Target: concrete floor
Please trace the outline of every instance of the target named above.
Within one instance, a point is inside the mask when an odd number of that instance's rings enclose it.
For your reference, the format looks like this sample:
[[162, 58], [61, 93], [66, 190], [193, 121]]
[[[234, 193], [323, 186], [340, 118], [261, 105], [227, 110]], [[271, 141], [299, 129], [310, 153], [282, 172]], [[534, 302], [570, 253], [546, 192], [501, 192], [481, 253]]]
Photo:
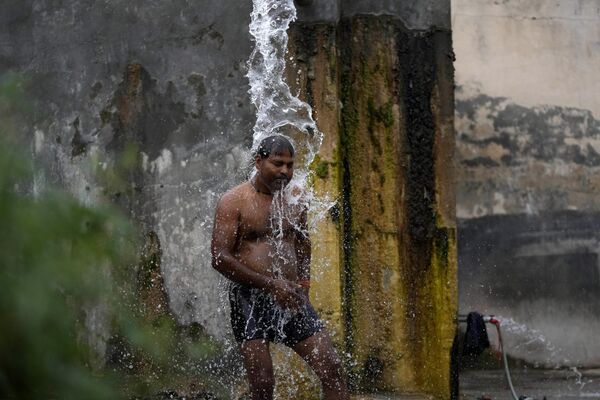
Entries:
[[[581, 370], [565, 368], [554, 370], [520, 369], [511, 371], [513, 383], [518, 396], [525, 395], [538, 400], [546, 399], [551, 400], [581, 400], [600, 399], [600, 369]], [[472, 370], [462, 372], [460, 380], [460, 400], [476, 400], [482, 398], [488, 400], [513, 400], [505, 378], [503, 370]], [[352, 400], [431, 400], [431, 397], [420, 395], [393, 395], [380, 394], [376, 395], [361, 395], [351, 396]]]
[[[600, 399], [600, 369], [581, 370], [564, 368], [555, 370], [518, 369], [510, 371], [517, 396], [526, 395], [540, 400], [544, 398], [551, 400]], [[503, 370], [474, 370], [472, 371], [462, 371], [460, 379], [460, 400], [474, 400], [482, 397], [494, 400], [512, 400]]]
[[420, 395], [405, 394], [403, 395], [391, 395], [379, 394], [377, 395], [363, 395], [351, 396], [351, 400], [428, 400], [432, 399], [432, 397]]

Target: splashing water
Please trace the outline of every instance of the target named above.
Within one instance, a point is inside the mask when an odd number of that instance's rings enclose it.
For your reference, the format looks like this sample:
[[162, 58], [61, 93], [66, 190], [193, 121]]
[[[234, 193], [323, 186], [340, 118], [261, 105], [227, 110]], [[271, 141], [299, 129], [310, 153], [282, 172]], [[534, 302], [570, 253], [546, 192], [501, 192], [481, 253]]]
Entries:
[[[549, 359], [557, 359], [557, 347], [539, 331], [535, 329], [530, 328], [524, 324], [518, 322], [511, 318], [496, 316], [496, 318], [500, 321], [502, 332], [506, 334], [509, 338], [512, 335], [518, 339], [516, 344], [506, 350], [534, 351], [537, 352], [543, 351], [549, 354]], [[564, 364], [568, 364], [570, 361], [565, 359], [560, 361]]]
[[[589, 378], [581, 371], [567, 358], [559, 358], [560, 348], [558, 348], [539, 330], [531, 328], [525, 324], [518, 322], [513, 318], [504, 317], [496, 315], [495, 318], [499, 321], [504, 339], [512, 343], [505, 345], [504, 350], [520, 358], [527, 359], [526, 353], [547, 353], [547, 360], [554, 360], [554, 364], [547, 363], [541, 365], [546, 368], [552, 366], [552, 370], [534, 370], [525, 375], [517, 373], [519, 385], [523, 388], [528, 387], [527, 390], [537, 390], [538, 394], [532, 398], [539, 398], [551, 394], [553, 398], [573, 399], [578, 398], [600, 398], [600, 394], [597, 390], [598, 386], [597, 381]], [[472, 385], [477, 390], [484, 389], [484, 386], [479, 387], [480, 383]], [[481, 370], [475, 374], [480, 381]], [[591, 391], [583, 392], [589, 386], [592, 386]]]
[[298, 225], [296, 222], [301, 211], [293, 204], [289, 204], [288, 197], [290, 197], [286, 190], [282, 190], [275, 193], [273, 197], [271, 208], [271, 216], [270, 223], [273, 234], [270, 238], [270, 243], [273, 249], [271, 256], [275, 262], [275, 275], [280, 278], [283, 278], [279, 266], [283, 264], [288, 264], [295, 261], [290, 255], [294, 254], [285, 248], [285, 242], [284, 238], [286, 225], [294, 225], [294, 229], [298, 229], [302, 234], [306, 235], [308, 233], [303, 231], [303, 227]]
[[305, 172], [298, 175], [301, 180], [306, 179], [306, 172], [321, 144], [323, 135], [318, 129], [312, 115], [312, 107], [291, 94], [290, 90], [284, 79], [288, 38], [287, 30], [290, 24], [296, 17], [296, 11], [293, 0], [254, 0], [250, 26], [250, 32], [255, 42], [255, 47], [248, 62], [249, 69], [247, 75], [250, 85], [251, 99], [257, 110], [253, 136], [253, 148], [254, 150], [262, 139], [273, 134], [281, 134], [291, 139], [298, 153], [298, 163]]
[[[321, 219], [334, 202], [324, 197], [317, 198], [309, 184], [311, 175], [310, 165], [320, 148], [324, 135], [319, 131], [313, 118], [311, 106], [292, 95], [289, 87], [284, 79], [288, 39], [287, 31], [291, 22], [296, 19], [296, 11], [293, 0], [253, 0], [253, 10], [251, 14], [250, 33], [254, 39], [255, 47], [249, 59], [247, 76], [249, 80], [251, 100], [256, 108], [256, 121], [253, 131], [252, 155], [254, 154], [260, 142], [265, 138], [272, 135], [282, 135], [289, 139], [295, 150], [295, 167], [293, 178], [284, 189], [274, 193], [270, 211], [270, 228], [272, 233], [269, 240], [271, 246], [270, 257], [273, 264], [271, 268], [274, 277], [285, 278], [282, 267], [297, 263], [295, 250], [290, 251], [290, 242], [287, 231], [291, 229], [305, 236], [315, 222]], [[272, 326], [284, 338], [283, 325], [293, 317], [289, 310], [278, 309], [277, 326]], [[283, 375], [290, 377], [293, 369], [290, 358], [286, 357], [276, 365], [276, 371], [283, 371]], [[286, 387], [287, 398], [295, 398], [298, 387], [292, 383], [290, 387]], [[306, 210], [310, 210], [308, 225], [303, 224], [300, 217]]]
[[[282, 232], [285, 212], [281, 206], [298, 206], [310, 207], [309, 227], [324, 216], [327, 211], [334, 205], [334, 201], [324, 196], [317, 198], [308, 183], [311, 174], [309, 168], [322, 143], [323, 135], [318, 129], [312, 115], [312, 107], [292, 94], [284, 78], [286, 65], [285, 56], [287, 52], [288, 36], [287, 31], [291, 22], [296, 19], [296, 11], [293, 0], [253, 0], [253, 10], [251, 14], [250, 33], [254, 39], [255, 47], [249, 58], [247, 76], [249, 80], [251, 100], [256, 108], [256, 121], [253, 131], [253, 153], [262, 139], [277, 133], [288, 138], [294, 146], [296, 154], [295, 170], [293, 179], [281, 193], [282, 197], [274, 197], [272, 208], [273, 221], [281, 225], [274, 228], [274, 232]], [[280, 239], [274, 248], [279, 251]]]
[[[290, 133], [302, 132], [309, 135], [309, 128], [314, 132], [318, 132], [311, 115], [312, 111], [310, 106], [292, 95], [288, 86], [284, 80], [285, 64], [285, 55], [287, 51], [288, 36], [287, 31], [289, 25], [296, 17], [296, 11], [292, 0], [254, 0], [250, 26], [250, 32], [255, 42], [255, 47], [248, 62], [249, 69], [247, 75], [250, 85], [251, 99], [256, 108], [256, 122], [254, 127], [252, 153], [256, 150], [261, 140], [271, 135], [282, 134], [290, 139], [299, 153], [298, 148], [302, 149], [302, 143], [297, 143], [302, 137], [291, 138]], [[281, 272], [277, 268], [279, 264], [287, 262], [283, 238], [284, 222], [287, 216], [285, 205], [284, 190], [275, 193], [271, 209], [271, 227], [273, 234], [270, 241], [274, 251], [269, 255], [275, 260], [274, 275], [281, 278]], [[307, 149], [310, 154], [300, 165], [306, 169], [316, 150], [310, 146], [314, 144], [307, 140]], [[287, 187], [305, 184], [305, 176], [301, 176], [302, 181], [291, 183]], [[290, 127], [297, 128], [290, 132]]]

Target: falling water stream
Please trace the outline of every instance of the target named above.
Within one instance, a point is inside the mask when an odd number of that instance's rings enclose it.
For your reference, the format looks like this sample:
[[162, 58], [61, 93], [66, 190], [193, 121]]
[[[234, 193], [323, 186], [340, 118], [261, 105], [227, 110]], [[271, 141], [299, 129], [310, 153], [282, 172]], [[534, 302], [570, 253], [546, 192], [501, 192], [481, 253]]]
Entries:
[[256, 108], [256, 121], [253, 131], [253, 153], [263, 138], [276, 134], [286, 136], [294, 144], [295, 156], [294, 177], [285, 189], [276, 193], [271, 206], [272, 244], [275, 259], [285, 256], [286, 252], [282, 250], [284, 223], [290, 223], [304, 234], [308, 234], [307, 227], [298, 225], [298, 220], [290, 214], [297, 214], [296, 210], [310, 207], [311, 221], [318, 220], [333, 203], [326, 198], [315, 196], [309, 183], [310, 165], [321, 146], [323, 135], [318, 129], [312, 115], [312, 107], [292, 94], [285, 80], [286, 60], [288, 37], [287, 31], [291, 22], [296, 19], [296, 10], [293, 0], [253, 0], [253, 9], [251, 14], [250, 33], [254, 40], [255, 46], [248, 61], [248, 72], [251, 100]]
[[[333, 203], [325, 198], [317, 198], [308, 183], [310, 175], [310, 165], [320, 148], [324, 135], [319, 131], [313, 118], [311, 106], [292, 94], [285, 80], [286, 60], [288, 37], [287, 31], [291, 22], [296, 19], [296, 10], [293, 0], [253, 0], [253, 7], [249, 29], [255, 45], [248, 61], [248, 75], [251, 99], [256, 108], [256, 121], [253, 131], [253, 150], [255, 150], [262, 139], [277, 133], [288, 138], [294, 146], [296, 152], [294, 177], [284, 190], [274, 200], [272, 214], [276, 223], [283, 223], [285, 211], [280, 207], [286, 204], [310, 207], [313, 221], [323, 216], [323, 211], [328, 209]], [[274, 231], [281, 231], [282, 226]]]
[[292, 95], [284, 77], [286, 66], [285, 56], [287, 52], [288, 37], [287, 30], [290, 24], [296, 17], [296, 11], [293, 0], [254, 0], [250, 26], [250, 33], [254, 39], [255, 47], [249, 59], [247, 76], [249, 80], [251, 99], [257, 110], [253, 136], [253, 149], [265, 137], [275, 134], [282, 134], [290, 138], [298, 153], [297, 159], [300, 170], [299, 178], [304, 178], [309, 165], [318, 151], [322, 141], [322, 133], [318, 130], [312, 115], [312, 108], [307, 103]]
[[[274, 193], [270, 211], [271, 245], [272, 272], [276, 277], [282, 274], [280, 265], [296, 262], [288, 259], [295, 253], [286, 248], [285, 229], [291, 226], [302, 234], [307, 235], [312, 222], [316, 222], [333, 203], [326, 198], [314, 196], [310, 183], [310, 165], [321, 146], [323, 135], [318, 129], [312, 115], [312, 107], [292, 94], [284, 78], [286, 69], [286, 59], [288, 40], [287, 31], [291, 22], [296, 19], [296, 11], [293, 0], [254, 0], [249, 30], [255, 45], [249, 59], [247, 76], [249, 80], [251, 101], [256, 108], [256, 121], [253, 131], [253, 142], [251, 154], [255, 152], [261, 140], [272, 135], [282, 135], [288, 138], [295, 148], [294, 177], [284, 189]], [[275, 361], [275, 375], [292, 375], [288, 372], [293, 368], [291, 357], [284, 357]], [[292, 316], [289, 310], [277, 309], [277, 326], [271, 327], [284, 338], [283, 326]], [[299, 388], [297, 384], [292, 384], [285, 388], [285, 398], [295, 398]], [[310, 208], [308, 224], [300, 224], [298, 215]], [[257, 172], [252, 170], [251, 176]], [[255, 297], [255, 304], [259, 300]]]

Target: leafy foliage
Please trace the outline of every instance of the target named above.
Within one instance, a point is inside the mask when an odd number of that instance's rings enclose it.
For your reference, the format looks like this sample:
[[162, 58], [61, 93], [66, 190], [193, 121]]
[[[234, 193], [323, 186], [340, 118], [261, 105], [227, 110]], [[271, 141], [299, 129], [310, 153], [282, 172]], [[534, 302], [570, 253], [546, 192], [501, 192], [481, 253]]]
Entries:
[[[190, 365], [215, 352], [215, 347], [203, 337], [193, 339], [177, 332], [179, 328], [173, 318], [168, 315], [150, 321], [145, 315], [137, 300], [136, 273], [138, 266], [139, 236], [128, 220], [109, 205], [91, 208], [83, 205], [66, 193], [50, 190], [32, 197], [33, 170], [22, 148], [24, 139], [17, 133], [28, 111], [23, 88], [26, 82], [17, 75], [0, 76], [0, 219], [2, 225], [0, 235], [0, 398], [31, 399], [49, 398], [72, 399], [114, 399], [129, 396], [147, 395], [151, 384], [133, 384], [135, 392], [123, 390], [123, 371], [136, 360], [135, 372], [152, 373], [157, 381], [166, 379], [158, 376], [169, 370], [165, 366], [182, 360]], [[116, 338], [122, 346], [113, 348], [114, 360], [107, 359], [109, 368], [104, 367], [105, 358]]]
[[113, 382], [107, 377], [102, 378], [94, 377], [87, 365], [91, 351], [82, 332], [88, 312], [102, 304], [109, 305], [121, 297], [111, 278], [117, 266], [130, 265], [134, 260], [133, 230], [126, 220], [108, 208], [91, 209], [83, 206], [66, 194], [57, 192], [49, 192], [35, 199], [28, 195], [26, 190], [32, 179], [32, 169], [23, 153], [19, 151], [15, 133], [17, 123], [15, 119], [27, 109], [22, 93], [23, 81], [16, 76], [4, 76], [0, 82], [0, 110], [3, 129], [0, 141], [0, 241], [0, 333], [0, 397], [29, 398], [44, 398], [103, 399], [115, 397]]

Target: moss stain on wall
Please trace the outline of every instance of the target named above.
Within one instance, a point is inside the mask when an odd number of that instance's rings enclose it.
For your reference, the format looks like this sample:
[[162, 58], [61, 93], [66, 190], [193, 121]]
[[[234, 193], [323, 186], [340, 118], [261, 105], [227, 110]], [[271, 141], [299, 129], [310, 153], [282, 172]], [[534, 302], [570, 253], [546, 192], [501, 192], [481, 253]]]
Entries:
[[[392, 17], [359, 16], [339, 21], [338, 25], [297, 23], [290, 30], [290, 55], [295, 61], [288, 65], [287, 76], [290, 87], [312, 106], [318, 126], [325, 134], [323, 146], [312, 165], [316, 193], [339, 199], [329, 216], [317, 222], [316, 231], [313, 235], [313, 285], [311, 298], [333, 333], [338, 348], [352, 355], [347, 364], [353, 390], [369, 392], [380, 390], [427, 393], [437, 398], [450, 398], [450, 350], [454, 333], [454, 317], [456, 310], [456, 264], [452, 161], [453, 157], [452, 96], [452, 69], [450, 31], [410, 31]], [[282, 380], [281, 391], [291, 382], [304, 388], [295, 395], [305, 399], [318, 398], [318, 386], [300, 360], [295, 359], [291, 368], [301, 372]], [[282, 363], [289, 355], [280, 353], [275, 359]]]
[[[439, 113], [448, 111], [448, 106], [438, 106], [435, 101], [448, 100], [435, 95], [437, 81], [443, 79], [451, 85], [452, 76], [438, 73], [439, 52], [451, 52], [448, 39], [450, 32], [435, 30], [421, 32], [408, 30], [393, 18], [364, 16], [342, 21], [340, 41], [350, 44], [342, 51], [341, 98], [343, 104], [341, 142], [344, 179], [345, 217], [344, 221], [346, 302], [347, 346], [357, 365], [352, 372], [356, 390], [378, 389], [426, 392], [440, 398], [449, 397], [449, 355], [453, 334], [450, 330], [456, 307], [455, 286], [455, 259], [448, 250], [455, 245], [452, 221], [436, 222], [440, 200], [446, 200], [451, 185], [444, 183], [441, 197], [437, 192], [437, 163], [441, 160], [435, 146], [443, 129], [447, 133], [450, 128], [438, 129], [439, 121], [452, 121]], [[443, 71], [451, 71], [451, 67], [442, 66]]]

